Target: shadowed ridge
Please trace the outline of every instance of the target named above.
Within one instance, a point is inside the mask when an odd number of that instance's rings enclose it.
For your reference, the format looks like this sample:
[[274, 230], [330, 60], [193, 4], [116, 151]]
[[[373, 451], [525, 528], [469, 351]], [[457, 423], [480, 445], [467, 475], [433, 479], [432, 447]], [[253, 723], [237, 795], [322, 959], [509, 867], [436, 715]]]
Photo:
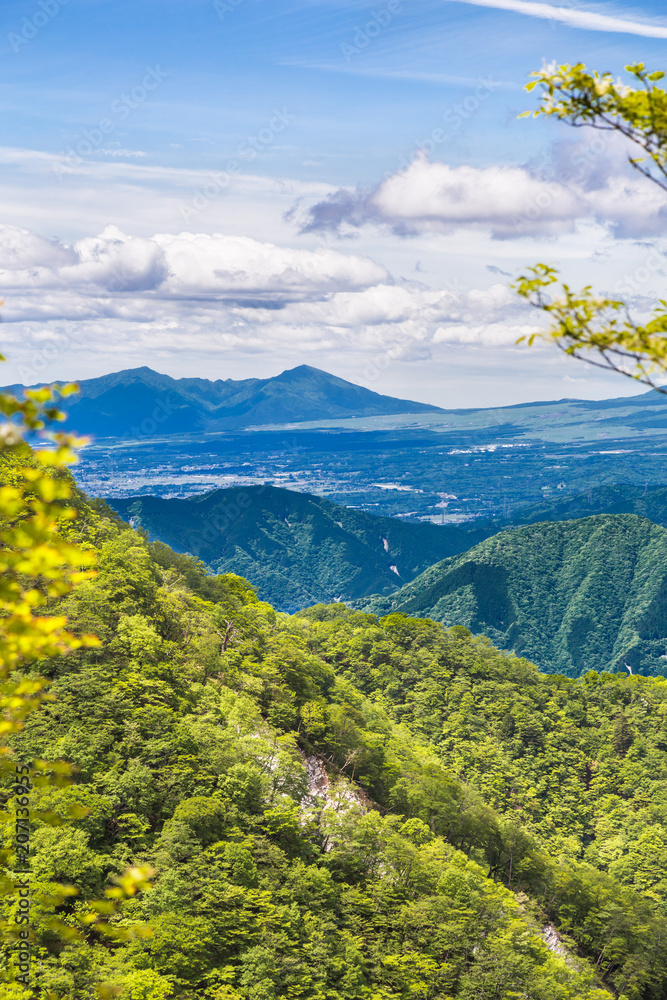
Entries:
[[375, 593], [391, 593], [437, 559], [465, 550], [485, 535], [475, 529], [407, 522], [340, 506], [324, 498], [267, 485], [221, 489], [185, 499], [166, 499], [148, 496], [109, 500], [110, 506], [137, 527], [147, 530], [151, 539], [161, 541], [180, 552], [188, 552], [205, 562], [216, 573], [232, 572], [242, 575], [258, 588], [260, 596], [282, 610], [293, 611], [320, 602], [355, 600]]

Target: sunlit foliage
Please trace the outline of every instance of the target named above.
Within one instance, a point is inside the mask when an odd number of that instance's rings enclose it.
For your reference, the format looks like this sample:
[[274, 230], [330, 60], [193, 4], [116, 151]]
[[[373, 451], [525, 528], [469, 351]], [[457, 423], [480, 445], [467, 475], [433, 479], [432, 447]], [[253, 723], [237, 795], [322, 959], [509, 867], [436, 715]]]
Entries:
[[[595, 294], [590, 286], [577, 290], [564, 283], [559, 284], [558, 271], [547, 264], [539, 264], [520, 277], [515, 286], [517, 293], [547, 314], [551, 324], [548, 330], [521, 339], [533, 343], [536, 337], [551, 339], [567, 354], [608, 370], [613, 370], [664, 392], [663, 384], [667, 366], [667, 301], [660, 300], [649, 320], [642, 323], [632, 318], [625, 303], [620, 299]], [[554, 117], [576, 127], [588, 127], [620, 134], [636, 146], [640, 155], [628, 157], [632, 167], [667, 191], [667, 92], [659, 85], [665, 76], [662, 71], [650, 72], [640, 63], [625, 67], [636, 86], [628, 86], [608, 73], [590, 72], [582, 63], [575, 65], [550, 65], [535, 73], [527, 89], [539, 88], [541, 103], [533, 115]]]

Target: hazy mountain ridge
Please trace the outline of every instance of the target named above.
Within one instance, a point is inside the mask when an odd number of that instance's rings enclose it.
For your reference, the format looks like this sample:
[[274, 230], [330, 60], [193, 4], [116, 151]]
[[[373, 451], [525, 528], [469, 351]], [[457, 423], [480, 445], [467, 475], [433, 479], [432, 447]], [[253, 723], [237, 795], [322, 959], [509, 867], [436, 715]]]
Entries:
[[566, 521], [599, 514], [637, 514], [667, 528], [667, 487], [607, 486], [593, 493], [564, 498], [518, 511], [512, 518], [444, 525], [382, 517], [340, 505], [313, 495], [266, 485], [230, 488], [184, 499], [143, 496], [107, 501], [124, 519], [180, 552], [189, 552], [202, 560], [213, 572], [234, 572], [247, 577], [263, 597], [281, 609], [292, 611], [320, 601], [356, 601], [367, 596], [391, 594], [438, 561], [467, 552], [471, 547], [505, 530], [544, 521]]
[[[237, 381], [231, 379], [211, 381], [200, 378], [174, 379], [145, 367], [127, 370], [79, 382], [80, 393], [68, 399], [67, 427], [82, 428], [94, 436], [119, 438], [226, 430], [279, 422], [296, 422], [407, 413], [439, 412], [437, 406], [385, 396], [307, 365], [302, 365], [270, 378], [253, 378]], [[21, 391], [24, 386], [11, 386], [10, 391]]]
[[509, 520], [515, 525], [528, 524], [546, 520], [564, 520], [584, 517], [600, 513], [613, 514], [636, 514], [667, 528], [667, 487], [660, 485], [646, 485], [642, 487], [629, 484], [611, 484], [597, 487], [585, 493], [546, 500], [540, 505], [529, 505], [516, 511]]
[[497, 645], [533, 660], [543, 670], [577, 677], [587, 671], [623, 669], [625, 664], [643, 674], [663, 674], [667, 666], [667, 529], [633, 514], [601, 515], [580, 519], [539, 523], [500, 532], [461, 555], [451, 557], [435, 565], [393, 595], [371, 599], [363, 608], [381, 614], [400, 612], [469, 628], [475, 634], [485, 634]]
[[[635, 396], [598, 400], [565, 399], [527, 402], [505, 406], [448, 409], [421, 402], [383, 395], [309, 365], [301, 365], [273, 377], [236, 380], [187, 377], [175, 379], [144, 366], [79, 381], [80, 393], [67, 399], [68, 425], [98, 437], [120, 438], [193, 434], [258, 427], [300, 425], [331, 426], [367, 430], [377, 429], [372, 422], [395, 418], [395, 430], [403, 427], [407, 418], [421, 414], [425, 425], [438, 432], [459, 431], [482, 442], [488, 435], [545, 440], [606, 439], [613, 423], [614, 430], [630, 436], [667, 428], [667, 402], [664, 395], [652, 390]], [[14, 384], [2, 390], [20, 393], [26, 386]]]

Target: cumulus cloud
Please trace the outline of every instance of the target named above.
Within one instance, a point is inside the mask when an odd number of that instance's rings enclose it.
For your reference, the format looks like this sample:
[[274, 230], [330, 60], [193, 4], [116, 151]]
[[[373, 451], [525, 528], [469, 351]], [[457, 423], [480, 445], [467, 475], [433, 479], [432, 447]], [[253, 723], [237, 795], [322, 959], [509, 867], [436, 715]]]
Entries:
[[0, 269], [15, 271], [42, 266], [46, 268], [56, 268], [76, 261], [76, 254], [71, 248], [55, 240], [50, 241], [32, 233], [27, 230], [0, 224]]
[[464, 227], [489, 232], [493, 238], [506, 240], [526, 236], [556, 236], [573, 232], [581, 221], [591, 220], [606, 226], [618, 237], [656, 235], [663, 232], [667, 223], [667, 199], [660, 189], [618, 168], [618, 158], [609, 140], [598, 139], [600, 150], [593, 144], [566, 144], [571, 169], [561, 172], [497, 165], [482, 168], [433, 162], [421, 154], [406, 168], [386, 178], [368, 193], [341, 189], [310, 208], [302, 228], [305, 232], [318, 231], [339, 232], [369, 224], [387, 225], [398, 235], [438, 232], [450, 233]]
[[389, 279], [386, 269], [367, 257], [323, 249], [314, 252], [277, 246], [248, 238], [213, 234], [158, 234], [152, 237], [129, 237], [114, 226], [107, 226], [101, 235], [81, 239], [71, 246], [49, 242], [26, 231], [7, 226], [0, 228], [0, 279], [9, 293], [5, 319], [16, 320], [29, 317], [30, 310], [39, 309], [39, 316], [55, 318], [63, 315], [61, 302], [67, 301], [67, 315], [75, 308], [94, 313], [113, 296], [119, 309], [128, 301], [144, 302], [148, 311], [172, 300], [236, 302], [238, 295], [256, 297], [258, 303], [282, 304], [294, 296], [306, 298], [334, 291], [362, 289]]
[[363, 288], [388, 278], [387, 270], [367, 257], [347, 255], [326, 248], [316, 252], [281, 247], [243, 237], [195, 235], [186, 233], [179, 236], [159, 235], [154, 240], [162, 249], [168, 263], [174, 291], [185, 294], [201, 290], [207, 292], [239, 291], [263, 295], [319, 294], [326, 291]]
[[480, 343], [486, 338], [493, 344], [514, 342], [525, 308], [503, 284], [465, 292], [446, 288], [432, 289], [417, 281], [398, 280], [372, 258], [323, 248], [315, 251], [286, 247], [241, 237], [185, 233], [132, 238], [112, 226], [68, 246], [8, 226], [0, 227], [0, 273], [5, 301], [3, 309], [4, 339], [13, 355], [12, 345], [31, 344], [32, 354], [51, 358], [75, 345], [107, 355], [121, 354], [126, 364], [153, 352], [186, 351], [208, 355], [216, 351], [312, 353], [323, 350], [391, 350], [393, 357], [427, 357], [432, 345], [445, 342]]

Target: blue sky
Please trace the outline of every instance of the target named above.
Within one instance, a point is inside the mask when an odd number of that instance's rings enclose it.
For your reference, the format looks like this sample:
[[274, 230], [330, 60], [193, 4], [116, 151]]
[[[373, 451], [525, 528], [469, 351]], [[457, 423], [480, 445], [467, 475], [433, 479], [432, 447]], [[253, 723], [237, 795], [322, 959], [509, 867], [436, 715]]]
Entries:
[[144, 363], [171, 374], [231, 377], [267, 375], [306, 361], [377, 389], [449, 405], [485, 405], [560, 396], [606, 396], [635, 391], [631, 383], [604, 377], [547, 349], [529, 352], [513, 344], [536, 320], [519, 308], [505, 287], [523, 266], [542, 258], [560, 264], [568, 276], [608, 290], [623, 285], [641, 309], [662, 289], [663, 197], [630, 171], [617, 144], [549, 122], [516, 119], [534, 101], [522, 89], [530, 71], [553, 59], [619, 72], [630, 60], [665, 67], [667, 18], [655, 0], [633, 5], [515, 0], [380, 0], [376, 5], [342, 0], [67, 0], [4, 0], [1, 16], [3, 135], [0, 152], [0, 268], [5, 300], [3, 321], [6, 381], [88, 376]]

